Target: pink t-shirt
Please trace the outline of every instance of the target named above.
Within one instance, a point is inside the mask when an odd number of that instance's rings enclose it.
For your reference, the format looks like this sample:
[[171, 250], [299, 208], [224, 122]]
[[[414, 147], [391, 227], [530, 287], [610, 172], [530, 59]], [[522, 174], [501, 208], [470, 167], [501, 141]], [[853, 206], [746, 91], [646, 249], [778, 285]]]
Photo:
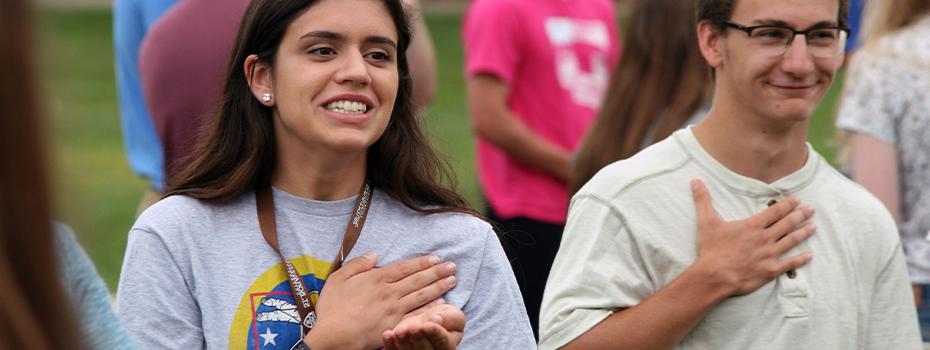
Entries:
[[[595, 116], [619, 56], [618, 33], [612, 0], [475, 0], [466, 14], [463, 26], [466, 65], [465, 72], [468, 77], [483, 73], [494, 75], [508, 84], [511, 90], [507, 106], [536, 134], [569, 151], [575, 150]], [[520, 216], [557, 224], [564, 223], [569, 199], [566, 184], [538, 170], [523, 166], [508, 158], [506, 154], [485, 140], [478, 139], [478, 174], [486, 197], [496, 214], [505, 218]]]

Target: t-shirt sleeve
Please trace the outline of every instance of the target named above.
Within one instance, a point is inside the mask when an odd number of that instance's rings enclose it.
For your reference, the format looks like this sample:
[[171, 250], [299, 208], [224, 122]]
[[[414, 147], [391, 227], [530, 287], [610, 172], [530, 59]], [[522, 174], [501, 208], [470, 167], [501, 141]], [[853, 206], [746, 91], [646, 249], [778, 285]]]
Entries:
[[465, 59], [465, 74], [469, 77], [482, 73], [491, 74], [512, 85], [521, 57], [521, 31], [519, 18], [515, 9], [506, 1], [476, 1], [469, 10], [465, 17], [463, 27], [463, 36]]
[[884, 236], [892, 238], [895, 244], [884, 244], [883, 261], [878, 274], [868, 287], [872, 288], [873, 292], [869, 310], [868, 329], [864, 349], [911, 349], [918, 350], [923, 349], [911, 287], [900, 242], [897, 238], [897, 230], [890, 215], [886, 215], [881, 222], [879, 229], [885, 232]]
[[65, 289], [69, 295], [76, 317], [79, 322], [80, 336], [80, 343], [87, 349], [133, 350], [137, 348], [126, 333], [115, 314], [111, 306], [108, 288], [98, 273], [92, 261], [77, 241], [72, 231], [66, 226], [62, 224], [55, 224], [55, 234], [56, 250], [59, 260], [59, 268]]
[[896, 126], [909, 104], [908, 88], [905, 84], [906, 76], [904, 65], [891, 55], [873, 52], [868, 50], [861, 50], [854, 58], [845, 83], [843, 96], [838, 114], [837, 124], [838, 128], [871, 136], [890, 144], [896, 144], [898, 140]]
[[466, 316], [466, 325], [463, 339], [459, 345], [459, 349], [536, 349], [536, 344], [518, 285], [500, 242], [493, 230], [488, 230], [485, 235], [482, 260], [476, 277], [474, 291], [462, 309]]
[[563, 346], [587, 331], [618, 310], [636, 305], [655, 292], [654, 284], [647, 272], [636, 240], [631, 234], [618, 210], [602, 199], [588, 195], [577, 197], [572, 203], [560, 247], [549, 276], [542, 304], [540, 326], [540, 349], [555, 349]]
[[176, 260], [161, 237], [154, 233], [140, 229], [134, 229], [130, 232], [118, 289], [118, 315], [130, 335], [142, 349], [198, 349], [204, 347], [204, 339], [200, 311], [193, 297]]

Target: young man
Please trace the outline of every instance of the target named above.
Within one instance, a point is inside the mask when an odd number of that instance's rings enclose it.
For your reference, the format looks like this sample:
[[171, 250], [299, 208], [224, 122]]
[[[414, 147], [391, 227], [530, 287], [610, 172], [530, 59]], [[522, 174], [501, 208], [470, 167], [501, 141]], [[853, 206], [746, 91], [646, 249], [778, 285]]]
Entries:
[[463, 29], [468, 95], [472, 125], [477, 137], [478, 170], [484, 196], [488, 203], [488, 216], [502, 232], [503, 242], [510, 258], [535, 332], [537, 331], [539, 309], [546, 280], [560, 241], [568, 206], [567, 182], [570, 175], [570, 155], [576, 148], [594, 118], [619, 53], [613, 3], [609, 0], [477, 0], [472, 3], [465, 17]]
[[847, 0], [700, 0], [697, 30], [700, 47], [716, 78], [712, 111], [699, 125], [679, 132], [631, 158], [606, 167], [574, 196], [562, 245], [550, 275], [542, 309], [540, 348], [593, 349], [922, 349], [913, 302], [895, 223], [877, 199], [836, 172], [806, 142], [809, 118], [831, 84], [842, 61]]

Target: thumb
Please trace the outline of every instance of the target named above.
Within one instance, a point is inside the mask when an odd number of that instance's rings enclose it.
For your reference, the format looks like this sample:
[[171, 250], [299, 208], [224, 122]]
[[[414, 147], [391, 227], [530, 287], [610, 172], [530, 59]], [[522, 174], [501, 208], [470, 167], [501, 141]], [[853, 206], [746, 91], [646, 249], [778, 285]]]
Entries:
[[698, 224], [701, 225], [709, 224], [717, 221], [720, 219], [713, 207], [709, 191], [700, 179], [692, 179], [690, 183], [691, 185], [692, 194], [696, 210]]
[[461, 332], [464, 330], [466, 321], [463, 311], [456, 307], [448, 304], [442, 304], [431, 309], [427, 319], [430, 321], [440, 325], [449, 332]]
[[344, 264], [336, 273], [345, 274], [345, 278], [350, 278], [355, 275], [365, 272], [374, 268], [377, 262], [377, 254], [374, 252], [369, 252], [353, 259]]

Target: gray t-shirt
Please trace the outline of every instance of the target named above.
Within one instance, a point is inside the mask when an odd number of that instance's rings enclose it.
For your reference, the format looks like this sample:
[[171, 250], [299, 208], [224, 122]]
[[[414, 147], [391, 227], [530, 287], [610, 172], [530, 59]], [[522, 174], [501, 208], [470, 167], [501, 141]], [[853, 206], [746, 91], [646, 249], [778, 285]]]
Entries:
[[[894, 146], [897, 151], [900, 189], [901, 199], [900, 231], [908, 264], [911, 281], [917, 284], [930, 284], [930, 243], [925, 238], [930, 228], [930, 40], [930, 17], [926, 17], [906, 28], [886, 36], [879, 40], [874, 47], [867, 47], [857, 52], [850, 67], [844, 89], [844, 97], [838, 114], [837, 128], [869, 135]], [[855, 172], [857, 167], [870, 167], [872, 164], [850, 164], [851, 171]]]
[[[204, 349], [288, 349], [300, 338], [296, 308], [280, 259], [263, 238], [259, 229], [253, 192], [224, 204], [212, 204], [184, 196], [171, 196], [145, 211], [131, 230], [118, 290], [118, 313], [129, 332], [143, 348]], [[463, 310], [467, 321], [460, 349], [531, 349], [536, 347], [515, 278], [496, 235], [488, 224], [472, 216], [455, 213], [420, 215], [379, 191], [375, 191], [369, 215], [359, 240], [346, 259], [351, 259], [370, 251], [378, 253], [378, 266], [430, 253], [457, 264], [458, 285], [443, 297], [446, 302]], [[275, 190], [276, 221], [282, 253], [296, 266], [309, 289], [315, 293], [320, 291], [342, 238], [355, 198], [327, 202], [310, 200]]]

